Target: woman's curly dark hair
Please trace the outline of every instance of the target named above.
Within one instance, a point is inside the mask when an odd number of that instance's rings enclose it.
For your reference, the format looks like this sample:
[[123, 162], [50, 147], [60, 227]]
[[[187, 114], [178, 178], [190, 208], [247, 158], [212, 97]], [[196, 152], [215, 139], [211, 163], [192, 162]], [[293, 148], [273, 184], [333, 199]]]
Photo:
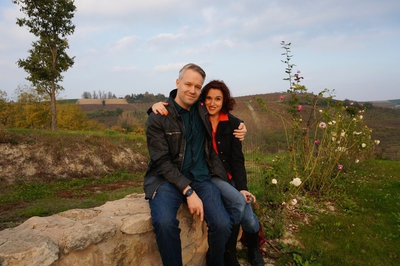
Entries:
[[217, 89], [221, 91], [223, 95], [223, 102], [221, 110], [221, 112], [225, 113], [229, 113], [232, 109], [233, 111], [235, 104], [236, 106], [236, 102], [231, 96], [231, 94], [229, 89], [225, 83], [221, 80], [212, 80], [204, 86], [201, 92], [200, 98], [204, 101], [205, 101], [207, 95], [210, 89]]

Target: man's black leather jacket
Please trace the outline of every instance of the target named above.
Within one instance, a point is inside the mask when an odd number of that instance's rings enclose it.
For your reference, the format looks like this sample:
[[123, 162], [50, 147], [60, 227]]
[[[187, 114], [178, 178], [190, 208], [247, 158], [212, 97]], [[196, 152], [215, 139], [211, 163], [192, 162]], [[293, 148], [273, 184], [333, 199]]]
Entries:
[[[150, 199], [154, 197], [159, 186], [165, 182], [169, 182], [175, 186], [181, 193], [191, 183], [190, 179], [186, 177], [181, 173], [185, 152], [186, 145], [185, 140], [185, 131], [183, 122], [174, 105], [174, 99], [178, 89], [174, 89], [170, 94], [166, 108], [168, 111], [168, 116], [156, 115], [149, 110], [149, 115], [146, 126], [146, 131], [147, 143], [150, 156], [150, 160], [147, 171], [144, 178], [144, 184], [145, 198]], [[207, 134], [204, 146], [206, 159], [209, 170], [212, 177], [219, 177], [228, 180], [227, 175], [222, 163], [212, 148], [211, 135], [211, 127], [208, 118], [208, 113], [206, 107], [198, 101], [191, 108], [198, 108], [198, 112], [206, 129]]]

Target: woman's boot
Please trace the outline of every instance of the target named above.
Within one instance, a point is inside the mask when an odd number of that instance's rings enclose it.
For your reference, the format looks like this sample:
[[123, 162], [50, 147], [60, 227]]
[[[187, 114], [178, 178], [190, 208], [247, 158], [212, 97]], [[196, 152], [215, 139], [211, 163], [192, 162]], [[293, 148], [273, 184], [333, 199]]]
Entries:
[[237, 259], [236, 251], [238, 235], [240, 227], [240, 224], [234, 224], [232, 228], [231, 234], [226, 245], [226, 248], [224, 256], [224, 262], [226, 266], [240, 266], [240, 265]]
[[244, 232], [245, 234], [246, 239], [248, 248], [248, 259], [252, 266], [264, 266], [264, 260], [260, 251], [260, 249], [258, 243], [258, 232], [253, 234], [248, 233]]

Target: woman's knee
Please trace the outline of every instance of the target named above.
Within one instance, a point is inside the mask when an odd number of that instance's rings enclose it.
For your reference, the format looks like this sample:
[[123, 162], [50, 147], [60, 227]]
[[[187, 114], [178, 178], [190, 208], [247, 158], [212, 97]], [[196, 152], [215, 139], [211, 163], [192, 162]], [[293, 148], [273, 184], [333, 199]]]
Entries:
[[257, 218], [256, 218], [254, 214], [250, 217], [243, 217], [242, 224], [242, 226], [243, 230], [249, 233], [255, 233], [259, 231], [259, 222]]

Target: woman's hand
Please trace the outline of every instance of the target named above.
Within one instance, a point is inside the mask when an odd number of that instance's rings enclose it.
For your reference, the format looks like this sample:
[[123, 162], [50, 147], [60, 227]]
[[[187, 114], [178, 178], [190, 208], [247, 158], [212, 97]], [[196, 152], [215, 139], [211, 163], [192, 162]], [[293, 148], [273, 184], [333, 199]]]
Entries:
[[241, 122], [238, 128], [239, 129], [235, 129], [233, 135], [241, 141], [243, 141], [245, 136], [247, 132], [247, 130], [245, 124], [242, 122]]
[[240, 193], [244, 196], [247, 203], [255, 203], [256, 201], [256, 197], [248, 191], [246, 190], [241, 190]]
[[168, 114], [168, 112], [166, 108], [164, 107], [168, 105], [168, 103], [164, 102], [157, 102], [152, 105], [152, 109], [153, 113], [158, 114], [162, 114], [160, 115], [167, 116]]

